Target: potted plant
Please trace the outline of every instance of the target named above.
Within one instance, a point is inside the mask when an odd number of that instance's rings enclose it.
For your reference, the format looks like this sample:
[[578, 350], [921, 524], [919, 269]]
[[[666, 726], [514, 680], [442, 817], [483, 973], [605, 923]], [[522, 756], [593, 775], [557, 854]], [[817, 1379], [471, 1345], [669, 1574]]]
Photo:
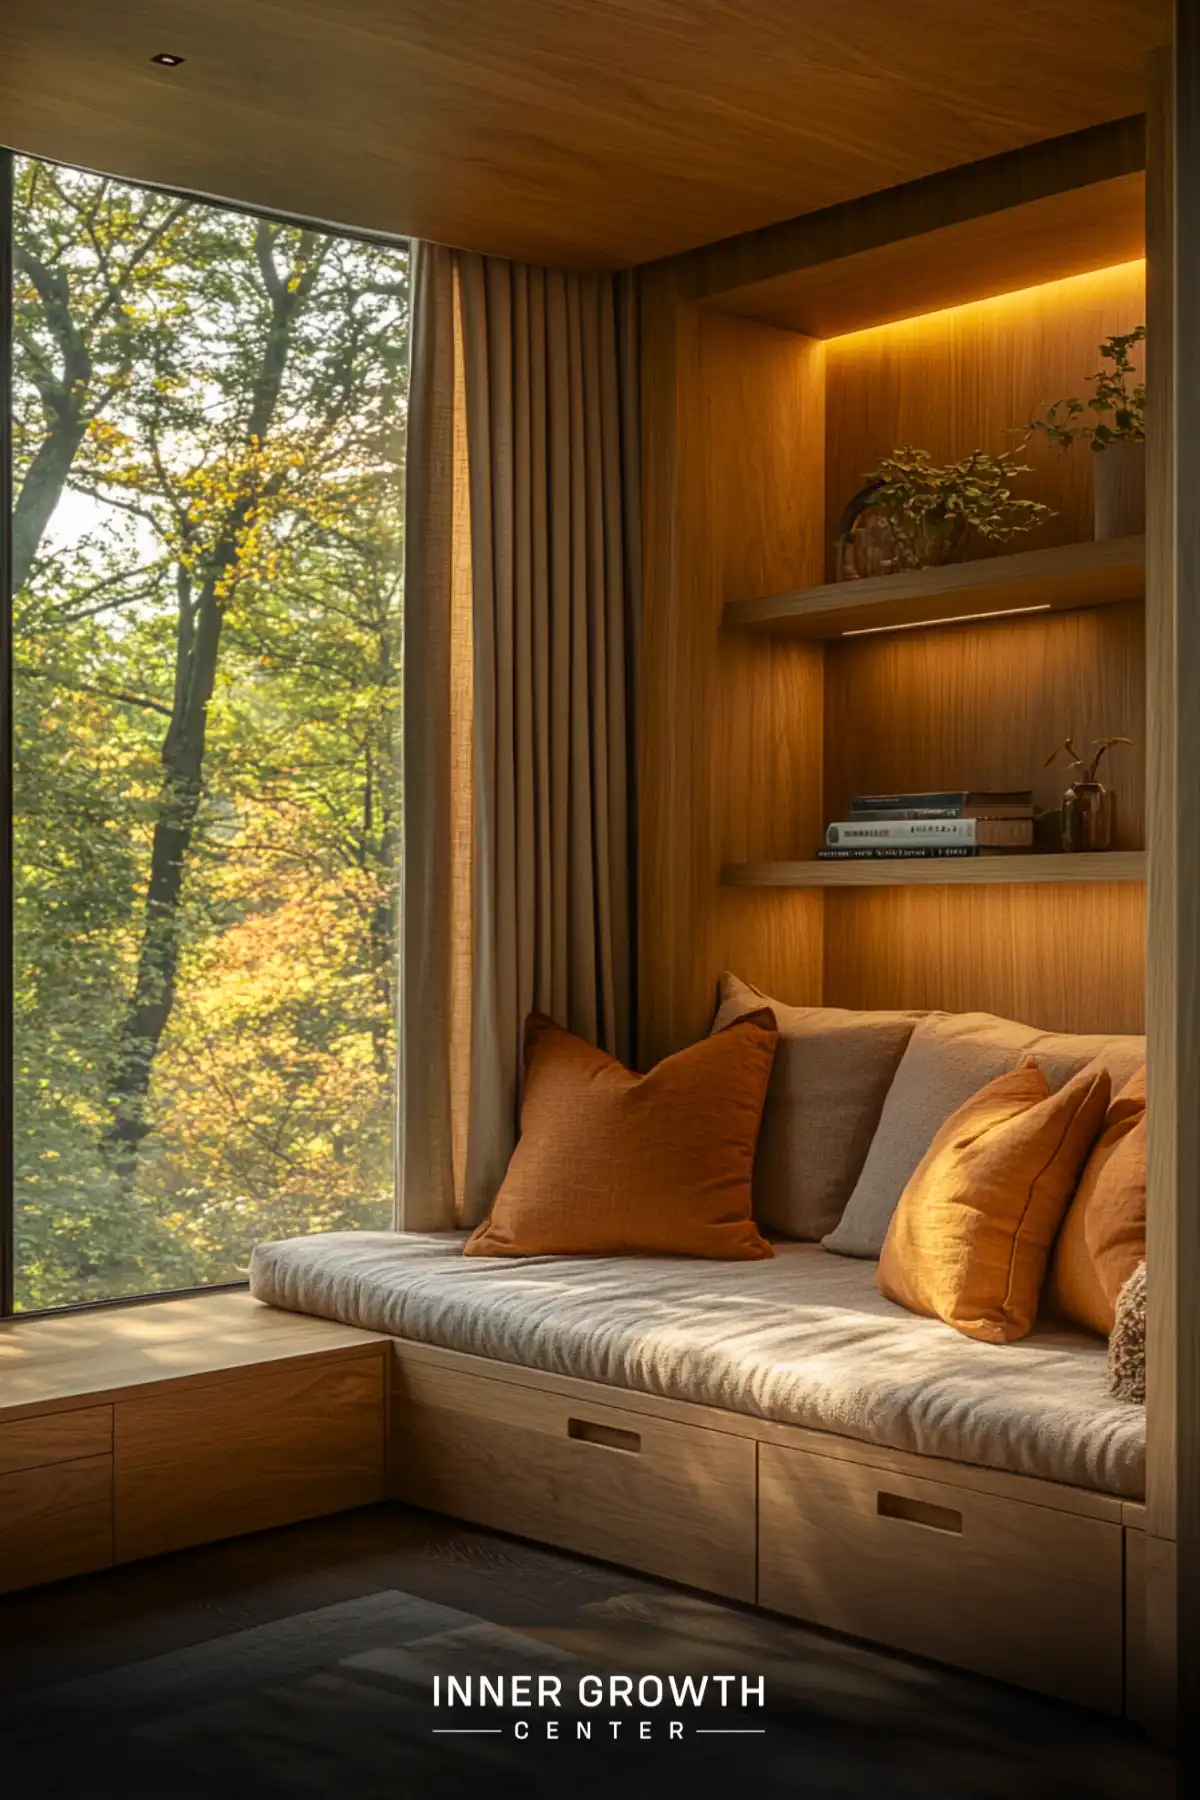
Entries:
[[[1094, 494], [1094, 535], [1097, 540], [1140, 534], [1145, 527], [1145, 384], [1134, 365], [1130, 351], [1146, 337], [1145, 325], [1107, 339], [1098, 350], [1105, 366], [1087, 378], [1095, 390], [1086, 401], [1074, 396], [1048, 405], [1044, 416], [1029, 423], [1065, 451], [1079, 439], [1088, 443], [1093, 454]], [[1080, 422], [1086, 412], [1095, 416]]]
[[1031, 469], [1018, 460], [1023, 447], [994, 456], [980, 449], [948, 465], [935, 465], [928, 451], [905, 444], [884, 458], [846, 508], [838, 528], [836, 578], [845, 579], [939, 565], [962, 559], [972, 530], [986, 541], [1005, 541], [1042, 523], [1053, 510], [1039, 501], [1014, 496], [1011, 483]]
[[1074, 745], [1070, 735], [1046, 757], [1043, 767], [1049, 767], [1063, 752], [1070, 758], [1071, 780], [1063, 795], [1061, 815], [1063, 849], [1068, 852], [1099, 851], [1109, 849], [1113, 825], [1113, 794], [1097, 778], [1099, 766], [1106, 752], [1118, 744], [1130, 744], [1132, 740], [1121, 735], [1094, 740], [1092, 757], [1084, 759]]

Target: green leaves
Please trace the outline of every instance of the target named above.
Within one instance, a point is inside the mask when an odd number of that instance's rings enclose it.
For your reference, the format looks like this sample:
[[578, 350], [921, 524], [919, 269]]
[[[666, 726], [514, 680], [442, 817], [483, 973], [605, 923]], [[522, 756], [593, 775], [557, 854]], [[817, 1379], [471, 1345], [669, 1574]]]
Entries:
[[[1146, 327], [1141, 324], [1128, 333], [1114, 335], [1101, 344], [1099, 354], [1108, 366], [1086, 378], [1096, 386], [1086, 402], [1076, 397], [1059, 400], [1048, 406], [1043, 417], [1030, 420], [1029, 429], [1043, 434], [1065, 451], [1077, 439], [1088, 442], [1093, 451], [1101, 451], [1117, 439], [1144, 442], [1146, 393], [1144, 380], [1137, 380], [1131, 350], [1146, 339]], [[1113, 423], [1075, 425], [1073, 421], [1086, 409], [1102, 419], [1109, 414]]]
[[935, 465], [928, 451], [904, 444], [883, 460], [866, 478], [865, 497], [885, 514], [905, 553], [906, 566], [917, 567], [937, 559], [938, 537], [956, 549], [971, 528], [988, 540], [1003, 541], [1037, 526], [1053, 513], [1045, 503], [1014, 495], [1011, 484], [1032, 471], [1015, 453], [1004, 451], [995, 456], [980, 450], [947, 465]]
[[[18, 238], [56, 283], [92, 372], [79, 380], [86, 427], [61, 467], [15, 603], [15, 1029], [18, 1290], [24, 1308], [238, 1277], [262, 1236], [390, 1221], [402, 528], [401, 493], [408, 321], [407, 252], [272, 226], [270, 250], [281, 288], [304, 295], [271, 427], [246, 447], [255, 383], [271, 334], [271, 297], [249, 218], [18, 160]], [[116, 1045], [142, 951], [150, 846], [163, 803], [163, 754], [196, 587], [217, 563], [235, 496], [250, 496], [237, 518], [196, 824], [180, 894], [178, 996], [153, 1065], [146, 1137], [130, 1187], [102, 1154]], [[54, 428], [43, 392], [62, 389], [64, 340], [34, 282], [21, 280], [15, 379], [18, 492], [23, 489]]]

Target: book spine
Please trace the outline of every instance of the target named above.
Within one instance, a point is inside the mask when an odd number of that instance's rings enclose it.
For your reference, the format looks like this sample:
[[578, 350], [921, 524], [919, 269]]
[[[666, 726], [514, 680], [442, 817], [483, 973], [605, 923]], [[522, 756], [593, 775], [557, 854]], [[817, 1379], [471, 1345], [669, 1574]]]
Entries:
[[877, 812], [889, 814], [914, 809], [960, 810], [968, 801], [970, 797], [968, 790], [938, 793], [859, 796], [852, 799], [850, 809], [855, 815], [865, 812]]
[[897, 860], [944, 859], [980, 856], [979, 846], [963, 845], [910, 845], [900, 846], [863, 848], [823, 847], [817, 850], [815, 859], [832, 861], [853, 860]]
[[870, 822], [893, 822], [899, 820], [956, 819], [967, 816], [962, 807], [921, 807], [886, 809], [870, 809], [853, 807], [851, 824]]
[[910, 843], [974, 845], [979, 839], [974, 819], [951, 818], [914, 820], [893, 819], [882, 822], [841, 821], [828, 825], [826, 833], [826, 843], [831, 846], [861, 847], [899, 845]]

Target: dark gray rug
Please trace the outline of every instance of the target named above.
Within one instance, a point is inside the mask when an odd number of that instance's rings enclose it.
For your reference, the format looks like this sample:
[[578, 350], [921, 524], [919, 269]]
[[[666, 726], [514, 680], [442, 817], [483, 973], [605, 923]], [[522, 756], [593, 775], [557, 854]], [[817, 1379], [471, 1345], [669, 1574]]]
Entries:
[[[372, 1594], [0, 1703], [0, 1763], [8, 1793], [21, 1781], [63, 1800], [224, 1800], [243, 1795], [320, 1800], [494, 1800], [545, 1794], [641, 1800], [676, 1792], [885, 1800], [1161, 1800], [1172, 1792], [1169, 1764], [1153, 1747], [1119, 1725], [685, 1593], [653, 1588], [631, 1577], [628, 1589], [582, 1605], [566, 1627], [518, 1629], [395, 1590]], [[478, 1705], [480, 1676], [505, 1683], [528, 1675], [532, 1707]], [[472, 1679], [472, 1705], [433, 1705], [435, 1676], [444, 1700], [450, 1676]], [[742, 1705], [741, 1676], [763, 1683], [764, 1704]], [[629, 1677], [629, 1702], [607, 1689], [612, 1674]], [[670, 1676], [695, 1683], [678, 1704], [671, 1696]], [[536, 1705], [539, 1675], [560, 1704]], [[604, 1702], [583, 1705], [594, 1690], [599, 1676]]]

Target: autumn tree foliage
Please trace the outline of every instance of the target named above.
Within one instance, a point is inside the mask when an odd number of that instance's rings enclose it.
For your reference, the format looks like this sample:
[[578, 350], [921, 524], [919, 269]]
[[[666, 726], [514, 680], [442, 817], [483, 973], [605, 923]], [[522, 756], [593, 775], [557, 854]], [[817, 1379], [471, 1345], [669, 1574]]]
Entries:
[[407, 374], [408, 268], [406, 250], [338, 238], [19, 159], [16, 174], [14, 309], [14, 865], [16, 1255], [18, 1302], [23, 1308], [238, 1278], [259, 1237], [389, 1221], [392, 1189], [403, 437]]

